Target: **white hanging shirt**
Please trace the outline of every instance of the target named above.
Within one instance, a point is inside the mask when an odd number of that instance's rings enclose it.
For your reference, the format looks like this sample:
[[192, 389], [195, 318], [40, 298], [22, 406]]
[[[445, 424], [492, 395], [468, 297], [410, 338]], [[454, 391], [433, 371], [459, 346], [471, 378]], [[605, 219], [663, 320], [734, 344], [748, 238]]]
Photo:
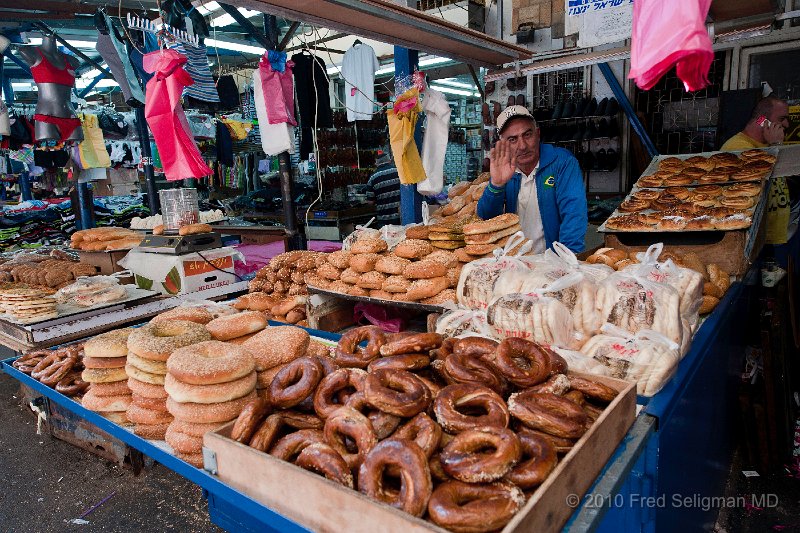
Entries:
[[380, 66], [372, 46], [362, 43], [355, 45], [344, 53], [341, 71], [345, 82], [345, 102], [347, 109], [347, 118], [350, 123], [356, 120], [369, 120], [373, 117], [375, 95], [374, 86], [375, 72]]
[[536, 173], [539, 167], [538, 161], [535, 167], [530, 174], [527, 175], [519, 169], [516, 170], [522, 175], [518, 197], [517, 214], [519, 215], [521, 228], [525, 236], [533, 242], [533, 253], [542, 253], [546, 250], [546, 245], [538, 200], [536, 183], [535, 179]]

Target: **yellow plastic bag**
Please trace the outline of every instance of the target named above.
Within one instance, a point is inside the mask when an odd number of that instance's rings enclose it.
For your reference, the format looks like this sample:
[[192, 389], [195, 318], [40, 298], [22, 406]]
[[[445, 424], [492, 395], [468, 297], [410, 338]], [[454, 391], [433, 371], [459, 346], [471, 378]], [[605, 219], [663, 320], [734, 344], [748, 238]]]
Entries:
[[789, 193], [788, 187], [785, 178], [782, 177], [773, 179], [769, 191], [766, 218], [766, 240], [767, 244], [783, 244], [787, 242], [787, 235], [790, 216]]
[[102, 131], [99, 127], [99, 123], [96, 115], [88, 114], [82, 114], [81, 119], [84, 138], [79, 145], [79, 151], [82, 169], [97, 168], [107, 168], [111, 166], [110, 157], [105, 147], [104, 139]]
[[417, 120], [422, 109], [419, 99], [419, 91], [415, 87], [402, 94], [396, 101], [393, 109], [387, 110], [390, 139], [390, 144], [401, 184], [414, 184], [424, 181], [426, 177], [419, 151], [414, 138], [414, 133]]

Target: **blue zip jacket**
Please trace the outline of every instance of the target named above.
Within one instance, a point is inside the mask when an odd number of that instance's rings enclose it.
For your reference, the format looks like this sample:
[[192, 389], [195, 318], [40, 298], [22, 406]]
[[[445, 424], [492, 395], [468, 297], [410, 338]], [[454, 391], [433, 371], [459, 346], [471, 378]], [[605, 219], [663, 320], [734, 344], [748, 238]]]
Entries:
[[[577, 161], [569, 151], [547, 144], [540, 144], [540, 162], [535, 178], [538, 203], [542, 221], [546, 247], [551, 248], [553, 242], [559, 241], [575, 253], [585, 251], [585, 236], [588, 225], [588, 210], [582, 172]], [[483, 219], [489, 219], [505, 212], [516, 213], [522, 176], [518, 171], [505, 186], [497, 188], [490, 183], [485, 189], [477, 205], [477, 215]]]

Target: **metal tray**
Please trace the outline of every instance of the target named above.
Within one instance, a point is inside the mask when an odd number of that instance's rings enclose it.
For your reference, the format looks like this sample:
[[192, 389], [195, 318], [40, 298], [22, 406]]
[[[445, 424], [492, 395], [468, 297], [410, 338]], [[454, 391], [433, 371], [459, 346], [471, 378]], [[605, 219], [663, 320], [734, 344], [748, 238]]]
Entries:
[[[660, 161], [665, 159], [674, 157], [685, 160], [691, 157], [700, 156], [708, 158], [712, 155], [719, 153], [724, 153], [721, 151], [704, 152], [689, 154], [676, 154], [658, 155], [653, 158], [648, 166], [643, 172], [640, 177], [649, 176], [657, 171]], [[763, 181], [770, 178], [775, 167], [774, 163], [772, 169], [764, 176], [758, 179], [733, 181], [717, 183], [713, 183], [713, 185], [729, 185], [738, 183], [755, 182]], [[763, 149], [773, 155], [778, 156], [778, 150], [774, 148]], [[689, 187], [704, 185], [707, 184], [696, 181], [684, 186]], [[744, 151], [737, 151], [733, 152], [726, 152], [739, 155]], [[645, 187], [648, 188], [664, 188], [668, 187], [667, 185], [658, 187]], [[638, 179], [636, 183], [634, 183], [634, 187], [637, 187]]]
[[429, 312], [440, 313], [447, 311], [447, 307], [439, 305], [423, 304], [415, 302], [405, 302], [367, 297], [350, 295], [319, 288], [308, 285], [308, 291], [312, 294], [319, 294], [342, 299], [359, 302], [369, 303], [406, 309]]

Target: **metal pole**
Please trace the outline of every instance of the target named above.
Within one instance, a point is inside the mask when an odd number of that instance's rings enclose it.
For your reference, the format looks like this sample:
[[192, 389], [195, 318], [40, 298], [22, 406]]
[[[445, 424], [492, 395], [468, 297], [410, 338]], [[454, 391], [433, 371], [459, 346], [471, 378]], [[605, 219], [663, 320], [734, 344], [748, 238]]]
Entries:
[[32, 189], [31, 191], [29, 172], [21, 172], [18, 179], [20, 187], [20, 201], [28, 201], [33, 200]]
[[87, 229], [95, 227], [95, 223], [93, 205], [93, 195], [88, 183], [84, 183], [78, 182], [77, 187], [78, 199], [81, 221], [81, 229]]
[[148, 197], [148, 204], [151, 214], [155, 214], [159, 213], [159, 204], [155, 179], [152, 163], [152, 153], [149, 138], [149, 132], [145, 117], [144, 107], [141, 106], [134, 109], [136, 119], [137, 133], [141, 147], [143, 172], [145, 176], [146, 185], [146, 189]]

